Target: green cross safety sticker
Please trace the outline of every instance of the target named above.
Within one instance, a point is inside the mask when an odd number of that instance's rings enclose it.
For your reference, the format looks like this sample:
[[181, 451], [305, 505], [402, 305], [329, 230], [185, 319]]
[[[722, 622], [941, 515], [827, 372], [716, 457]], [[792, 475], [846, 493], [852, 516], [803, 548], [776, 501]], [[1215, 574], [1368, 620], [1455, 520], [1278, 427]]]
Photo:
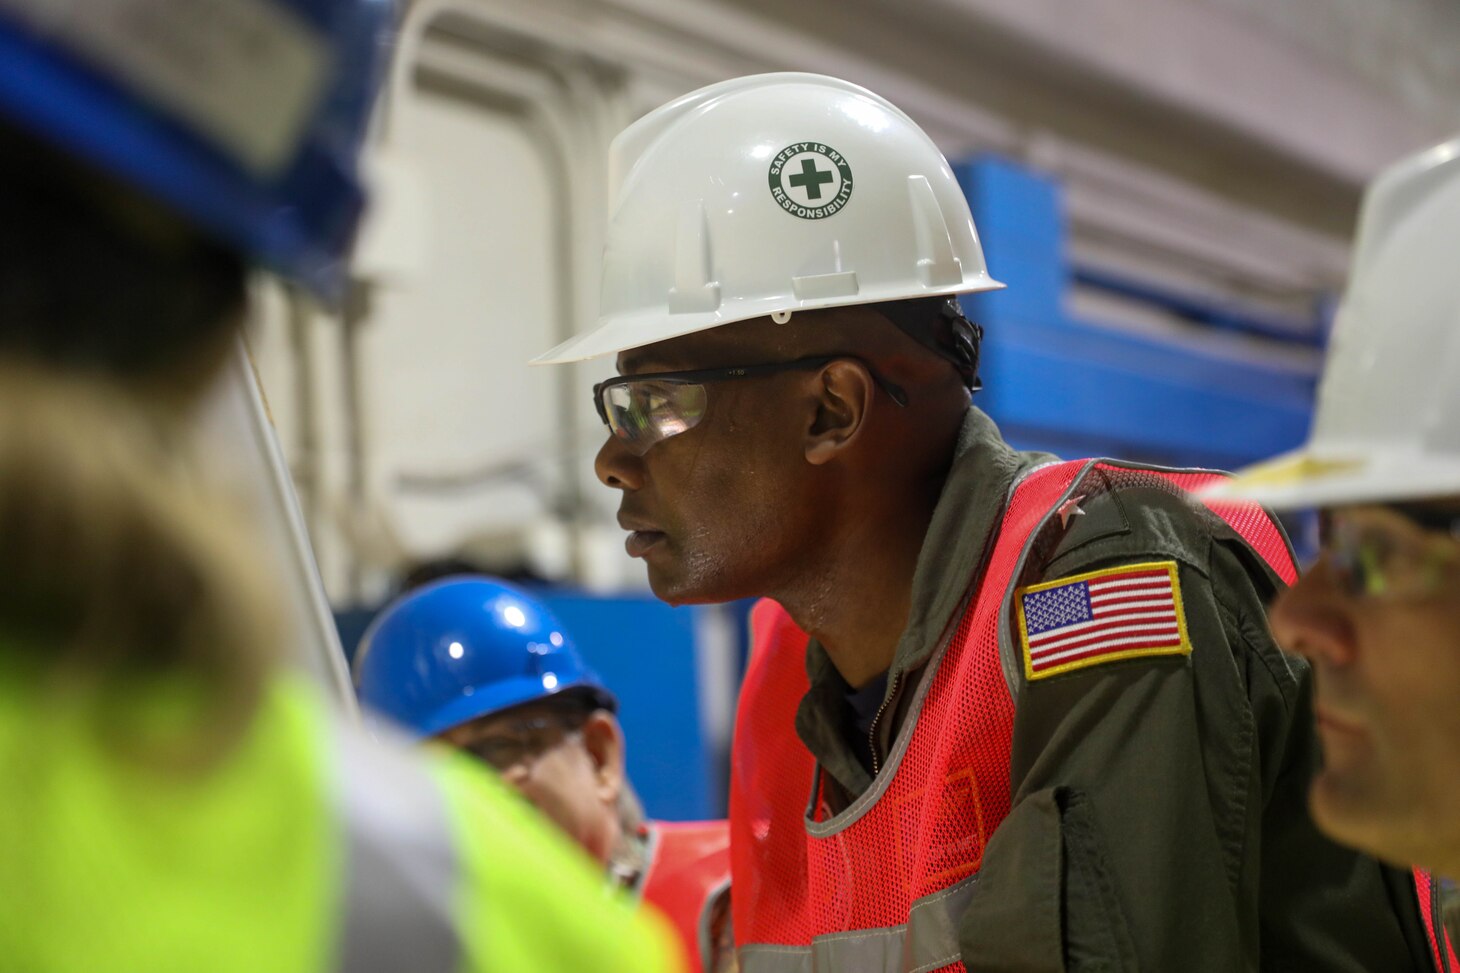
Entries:
[[768, 179], [772, 197], [785, 212], [804, 219], [822, 219], [836, 214], [847, 204], [853, 189], [852, 172], [846, 160], [839, 152], [824, 144], [816, 142], [792, 143], [776, 154], [769, 168]]

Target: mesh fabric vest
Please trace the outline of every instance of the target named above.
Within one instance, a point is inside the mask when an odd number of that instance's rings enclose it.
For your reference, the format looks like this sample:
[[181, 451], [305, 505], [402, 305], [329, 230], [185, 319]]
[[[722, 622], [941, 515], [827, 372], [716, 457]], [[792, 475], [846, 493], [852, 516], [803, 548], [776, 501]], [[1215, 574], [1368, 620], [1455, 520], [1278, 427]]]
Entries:
[[644, 879], [643, 898], [659, 908], [671, 922], [686, 945], [691, 973], [708, 970], [712, 944], [711, 914], [716, 896], [729, 885], [729, 836], [725, 820], [698, 822], [656, 822], [652, 824], [653, 855]]
[[[813, 757], [793, 731], [795, 711], [808, 686], [805, 664], [806, 637], [776, 604], [762, 601], [753, 614], [753, 648], [738, 710], [730, 808], [734, 923], [743, 971], [750, 972], [824, 969], [856, 971], [959, 969], [958, 921], [988, 840], [1010, 809], [1010, 762], [1014, 707], [999, 651], [1014, 587], [1034, 538], [1067, 499], [1088, 497], [1087, 486], [1098, 481], [1101, 490], [1143, 487], [1171, 492], [1196, 490], [1221, 474], [1135, 468], [1103, 460], [1054, 463], [1030, 470], [1013, 488], [982, 573], [930, 662], [908, 716], [916, 725], [902, 731], [872, 787], [834, 818], [813, 786], [817, 777]], [[1258, 505], [1231, 501], [1206, 505], [1241, 535], [1286, 583], [1296, 580], [1296, 570], [1282, 532]]]

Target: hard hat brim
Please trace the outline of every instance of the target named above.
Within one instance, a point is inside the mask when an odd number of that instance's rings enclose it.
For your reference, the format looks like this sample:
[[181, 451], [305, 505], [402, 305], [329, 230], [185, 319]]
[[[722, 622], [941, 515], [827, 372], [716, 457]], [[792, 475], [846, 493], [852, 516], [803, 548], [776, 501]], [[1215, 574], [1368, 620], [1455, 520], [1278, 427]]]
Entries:
[[497, 715], [517, 707], [561, 697], [580, 695], [592, 701], [595, 706], [613, 712], [617, 711], [617, 699], [605, 689], [586, 679], [549, 686], [539, 677], [524, 677], [517, 680], [509, 680], [479, 689], [475, 693], [454, 699], [421, 721], [412, 731], [423, 737], [431, 737], [480, 718]]
[[1202, 491], [1203, 500], [1247, 500], [1281, 511], [1433, 499], [1460, 495], [1460, 462], [1406, 451], [1387, 453], [1320, 453], [1306, 447], [1242, 469], [1233, 476]]

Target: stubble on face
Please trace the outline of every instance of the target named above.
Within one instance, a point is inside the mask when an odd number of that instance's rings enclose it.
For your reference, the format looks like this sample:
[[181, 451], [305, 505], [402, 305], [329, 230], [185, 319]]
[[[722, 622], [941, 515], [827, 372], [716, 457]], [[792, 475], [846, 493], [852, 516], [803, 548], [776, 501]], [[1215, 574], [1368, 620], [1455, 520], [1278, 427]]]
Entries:
[[[646, 556], [650, 584], [656, 596], [670, 604], [715, 603], [766, 595], [792, 566], [805, 533], [799, 503], [804, 462], [777, 419], [768, 390], [726, 389], [715, 403], [706, 421], [686, 435], [658, 444], [644, 459], [652, 496], [643, 500], [664, 518], [665, 542]], [[767, 394], [759, 402], [751, 397], [753, 390]]]
[[1395, 863], [1460, 869], [1460, 816], [1455, 813], [1460, 794], [1460, 586], [1448, 593], [1418, 602], [1365, 601], [1351, 614], [1352, 636], [1357, 649], [1351, 662], [1338, 668], [1320, 656], [1315, 659], [1315, 706], [1324, 761], [1310, 788], [1310, 808], [1317, 824], [1334, 838]]
[[[546, 818], [595, 859], [606, 863], [612, 834], [609, 819], [614, 812], [595, 798], [597, 783], [593, 758], [588, 752], [580, 732], [564, 732], [544, 750], [533, 754], [522, 763], [501, 772], [501, 779]], [[492, 714], [448, 731], [439, 738], [452, 746], [467, 748], [474, 742], [490, 736], [516, 736], [519, 723], [536, 719], [557, 719], [561, 712], [554, 702], [528, 703], [504, 713]]]

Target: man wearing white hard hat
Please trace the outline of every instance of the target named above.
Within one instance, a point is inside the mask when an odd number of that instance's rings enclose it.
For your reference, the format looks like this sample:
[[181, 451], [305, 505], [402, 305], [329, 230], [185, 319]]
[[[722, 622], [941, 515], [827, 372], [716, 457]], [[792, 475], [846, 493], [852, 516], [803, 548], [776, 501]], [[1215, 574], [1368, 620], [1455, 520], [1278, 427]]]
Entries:
[[1460, 590], [1460, 273], [1460, 143], [1458, 139], [1405, 160], [1375, 180], [1362, 211], [1351, 281], [1335, 325], [1311, 439], [1304, 449], [1242, 472], [1221, 493], [1288, 509], [1315, 508], [1321, 511], [1322, 556], [1273, 606], [1269, 621], [1280, 645], [1309, 659], [1315, 670], [1315, 712], [1325, 760], [1308, 798], [1316, 821], [1332, 837], [1397, 864], [1412, 864], [1460, 878]]
[[1323, 838], [1307, 816], [1302, 789], [1316, 761], [1305, 666], [1279, 653], [1263, 625], [1264, 602], [1297, 574], [1281, 530], [1254, 504], [1206, 508], [1188, 494], [1212, 473], [1154, 470], [1112, 460], [1066, 462], [1013, 450], [969, 397], [977, 388], [981, 330], [963, 316], [955, 295], [1001, 287], [989, 274], [966, 201], [938, 148], [906, 115], [874, 93], [832, 78], [792, 74], [742, 78], [692, 93], [641, 118], [613, 144], [615, 200], [605, 253], [599, 326], [538, 358], [544, 365], [616, 354], [619, 375], [594, 388], [594, 402], [611, 433], [595, 464], [600, 480], [623, 494], [618, 517], [658, 596], [675, 604], [763, 596], [736, 726], [731, 805], [734, 924], [742, 967], [750, 973], [809, 970], [1396, 970], [1429, 968], [1416, 901], [1405, 876]]

